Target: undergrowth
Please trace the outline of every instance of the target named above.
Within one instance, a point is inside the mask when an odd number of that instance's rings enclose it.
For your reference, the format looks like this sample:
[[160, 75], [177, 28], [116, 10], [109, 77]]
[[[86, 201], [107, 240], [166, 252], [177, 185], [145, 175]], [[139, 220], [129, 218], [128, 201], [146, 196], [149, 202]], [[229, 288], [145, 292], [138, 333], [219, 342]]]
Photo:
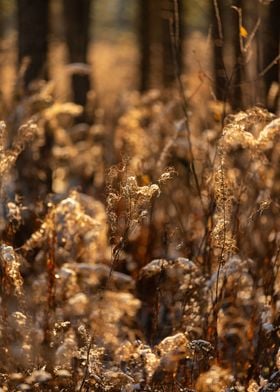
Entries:
[[[154, 90], [142, 95], [135, 93], [127, 94], [116, 109], [118, 119], [113, 137], [101, 117], [96, 116], [94, 125], [80, 124], [75, 119], [83, 110], [78, 105], [57, 102], [53, 96], [53, 84], [38, 84], [30, 96], [17, 97], [12, 110], [0, 124], [1, 215], [0, 220], [1, 237], [0, 258], [1, 272], [0, 377], [1, 391], [201, 391], [277, 391], [280, 385], [279, 308], [280, 279], [279, 275], [280, 231], [279, 208], [280, 119], [259, 106], [227, 116], [221, 131], [217, 102], [210, 102], [208, 113], [198, 111], [194, 106], [190, 108], [190, 124], [186, 124], [180, 98], [175, 91], [162, 92]], [[109, 168], [108, 143], [115, 154], [115, 164]], [[195, 128], [204, 123], [204, 129]]]

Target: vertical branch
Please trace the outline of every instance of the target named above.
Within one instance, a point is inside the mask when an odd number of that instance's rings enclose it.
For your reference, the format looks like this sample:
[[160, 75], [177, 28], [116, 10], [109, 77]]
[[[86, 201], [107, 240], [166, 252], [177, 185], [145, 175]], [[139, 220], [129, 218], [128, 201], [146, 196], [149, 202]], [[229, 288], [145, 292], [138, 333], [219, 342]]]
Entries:
[[206, 217], [206, 212], [202, 198], [200, 186], [198, 178], [194, 161], [194, 157], [191, 138], [191, 133], [189, 121], [188, 108], [188, 103], [179, 69], [178, 60], [178, 48], [176, 45], [176, 37], [175, 32], [179, 30], [178, 22], [178, 18], [176, 18], [176, 10], [178, 10], [178, 0], [173, 0], [173, 18], [170, 22], [170, 33], [172, 45], [172, 52], [175, 72], [176, 78], [178, 84], [182, 102], [182, 108], [185, 119], [185, 124], [187, 133], [188, 147], [189, 145], [190, 164], [191, 172], [192, 172], [195, 183], [196, 190], [200, 199], [201, 205]]
[[[48, 307], [49, 311], [53, 311], [55, 308], [55, 229], [52, 227], [49, 234], [48, 239], [48, 256], [47, 263], [48, 283]], [[53, 222], [52, 221], [52, 226], [53, 226]]]
[[[172, 55], [172, 40], [170, 34], [170, 24], [173, 24], [173, 17], [172, 2], [169, 0], [163, 0], [161, 6], [160, 13], [161, 11], [161, 23], [162, 35], [161, 39], [162, 53], [162, 78], [163, 86], [167, 88], [171, 86], [174, 81], [174, 65]], [[178, 52], [176, 46], [176, 57]], [[174, 46], [178, 43], [174, 41]], [[177, 60], [178, 63], [178, 57]]]
[[223, 42], [223, 34], [221, 18], [220, 11], [218, 3], [218, 0], [213, 0], [213, 4], [214, 8], [216, 22], [218, 34], [218, 38]]
[[174, 67], [173, 50], [172, 45], [174, 45], [176, 57], [176, 61], [179, 75], [181, 75], [183, 66], [183, 55], [182, 57], [183, 49], [183, 7], [182, 0], [176, 1], [174, 4], [173, 0], [164, 0], [162, 3], [162, 10], [161, 8], [162, 16], [162, 45], [163, 49], [162, 53], [163, 57], [162, 61], [163, 77], [163, 83], [164, 87], [170, 87], [176, 80], [176, 73], [174, 73]]
[[51, 211], [49, 219], [48, 247], [47, 266], [47, 278], [48, 282], [47, 293], [47, 307], [45, 317], [44, 340], [45, 351], [45, 355], [48, 364], [52, 367], [54, 360], [54, 347], [51, 346], [52, 340], [52, 328], [54, 323], [55, 301], [55, 252], [56, 238], [56, 234], [54, 226], [54, 211]]
[[242, 13], [241, 8], [242, 4], [242, 0], [237, 1], [238, 6], [231, 6], [234, 12], [233, 17], [233, 24], [232, 28], [233, 34], [233, 65], [234, 63], [232, 78], [231, 100], [231, 104], [234, 110], [243, 109], [243, 96], [241, 87], [243, 78], [244, 71], [243, 50], [242, 52], [243, 45], [241, 33], [242, 19]]
[[239, 50], [242, 54], [244, 50], [243, 43], [242, 35], [241, 33], [243, 25], [242, 20], [242, 9], [238, 7], [234, 6], [232, 6], [232, 9], [236, 11], [238, 16], [238, 28], [239, 46]]

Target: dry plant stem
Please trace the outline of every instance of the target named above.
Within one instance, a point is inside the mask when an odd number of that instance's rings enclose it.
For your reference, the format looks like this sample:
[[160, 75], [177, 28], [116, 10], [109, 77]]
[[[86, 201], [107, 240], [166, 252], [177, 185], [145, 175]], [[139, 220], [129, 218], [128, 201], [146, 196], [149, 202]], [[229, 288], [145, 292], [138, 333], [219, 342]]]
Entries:
[[[244, 45], [244, 40], [242, 36], [243, 22], [242, 9], [238, 7], [232, 5], [232, 9], [236, 11], [238, 15], [239, 33], [239, 42], [240, 52], [244, 66], [242, 67], [238, 64], [235, 65], [236, 73], [238, 68], [244, 69], [244, 70], [246, 74], [246, 70], [245, 63], [248, 63], [250, 59], [248, 55], [249, 55], [249, 50], [252, 44], [252, 42], [255, 36], [260, 25], [260, 18], [258, 18], [252, 31], [247, 39], [245, 44]], [[237, 84], [233, 85], [234, 88], [244, 86], [245, 81], [243, 79], [242, 82]], [[244, 76], [241, 78], [244, 79]]]
[[53, 359], [54, 351], [51, 346], [52, 340], [52, 334], [54, 319], [54, 314], [56, 305], [55, 300], [55, 258], [56, 236], [53, 220], [51, 218], [51, 228], [50, 232], [48, 236], [48, 247], [47, 268], [48, 284], [47, 303], [47, 307], [45, 315], [44, 338], [44, 343], [46, 347], [46, 354], [48, 358], [49, 365], [51, 366], [50, 370], [52, 370], [53, 363]]
[[225, 182], [224, 176], [225, 178], [224, 160], [223, 151], [220, 150], [219, 154], [220, 156], [221, 187], [222, 199], [222, 217], [223, 221], [222, 223], [223, 227], [222, 234], [222, 240], [221, 251], [218, 260], [218, 265], [216, 281], [215, 290], [215, 296], [213, 300], [212, 311], [212, 318], [210, 338], [214, 338], [214, 345], [216, 349], [217, 355], [218, 357], [218, 337], [217, 324], [218, 318], [219, 302], [222, 297], [222, 288], [219, 296], [219, 280], [222, 266], [224, 265], [225, 261], [226, 237], [226, 210], [225, 189], [225, 185], [224, 180]]
[[[280, 54], [279, 54], [261, 71], [258, 75], [258, 77], [251, 79], [247, 79], [242, 81], [242, 86], [243, 85], [248, 84], [250, 84], [249, 85], [261, 80], [262, 77], [265, 76], [268, 71], [276, 64], [280, 61]], [[236, 87], [241, 85], [241, 84], [234, 84], [233, 87]]]
[[277, 248], [275, 256], [274, 264], [274, 268], [276, 268], [275, 276], [275, 280], [277, 279], [280, 268], [279, 256], [280, 254], [280, 245], [278, 245]]
[[148, 238], [145, 249], [145, 254], [143, 260], [144, 264], [147, 264], [150, 260], [150, 254], [152, 253], [153, 245], [153, 238], [152, 234], [153, 228], [153, 222], [155, 206], [156, 203], [155, 200], [152, 200], [151, 205], [149, 211], [148, 218], [148, 222], [147, 226], [148, 228]]
[[159, 175], [164, 169], [165, 163], [167, 159], [171, 149], [173, 147], [177, 140], [178, 136], [178, 130], [176, 129], [175, 128], [174, 133], [170, 138], [164, 147], [161, 153], [157, 163], [157, 168], [159, 171]]
[[[23, 288], [23, 279], [20, 272], [20, 262], [14, 249], [10, 246], [3, 243], [0, 247], [0, 263], [1, 285], [0, 293], [1, 301], [1, 316], [2, 330], [1, 332], [2, 342], [4, 342], [6, 347], [9, 347], [12, 339], [8, 326], [8, 318], [16, 309], [24, 314], [27, 314]], [[5, 355], [10, 356], [9, 350], [5, 351]], [[25, 338], [26, 342], [28, 342], [28, 334]]]
[[48, 307], [51, 311], [55, 309], [55, 248], [56, 242], [55, 238], [56, 234], [54, 229], [53, 227], [48, 238], [49, 248], [49, 253], [47, 262], [48, 280]]
[[177, 203], [172, 196], [172, 193], [169, 186], [169, 192], [167, 193], [167, 197], [170, 201], [174, 207], [175, 208], [178, 220], [180, 229], [182, 234], [184, 237], [183, 244], [184, 242], [184, 246], [186, 249], [186, 244], [187, 232], [184, 226], [182, 219], [182, 213], [181, 213], [177, 204]]
[[112, 252], [112, 257], [111, 266], [108, 278], [106, 282], [106, 284], [105, 289], [108, 284], [110, 279], [115, 267], [118, 263], [119, 261], [120, 253], [124, 248], [129, 236], [130, 230], [131, 228], [129, 222], [128, 225], [127, 225], [123, 235], [120, 240], [118, 244], [113, 247]]
[[261, 19], [259, 18], [258, 18], [254, 27], [248, 38], [246, 43], [244, 47], [244, 51], [247, 52], [251, 46], [253, 40], [259, 28], [261, 23]]
[[159, 279], [158, 286], [156, 291], [156, 295], [154, 300], [154, 304], [152, 314], [152, 327], [150, 341], [151, 345], [153, 345], [156, 343], [156, 339], [158, 327], [158, 323], [160, 307], [160, 299], [162, 295], [161, 293], [160, 286], [161, 281], [162, 277], [162, 268], [161, 271]]
[[[230, 86], [232, 86], [232, 81], [234, 76], [235, 70], [236, 69], [233, 69], [229, 77], [227, 77], [227, 86], [223, 103], [223, 112], [221, 118], [220, 124], [221, 128], [221, 135], [222, 133], [225, 122], [225, 119], [227, 115], [228, 114], [226, 110], [227, 106], [227, 102], [229, 101], [229, 96]], [[218, 156], [218, 146], [216, 146], [214, 156], [212, 160], [212, 167], [214, 167], [216, 160]], [[211, 180], [214, 174], [214, 170], [212, 173]]]
[[275, 320], [277, 315], [277, 297], [278, 297], [276, 293], [273, 294], [273, 287], [274, 289], [275, 282], [277, 282], [280, 266], [279, 258], [280, 252], [280, 245], [278, 242], [274, 258], [274, 262], [272, 258], [271, 268], [272, 266], [272, 271], [275, 271], [274, 273], [272, 272], [272, 279], [271, 283], [272, 289], [271, 297], [272, 303], [272, 319]]
[[204, 80], [201, 80], [197, 86], [194, 90], [188, 97], [188, 102], [191, 102], [192, 100], [198, 93], [202, 87], [204, 83]]
[[222, 42], [223, 40], [223, 35], [222, 24], [221, 19], [220, 12], [217, 0], [213, 0], [214, 9], [215, 11], [215, 15], [217, 23], [218, 28], [219, 38]]
[[272, 67], [280, 61], [280, 54], [278, 54], [271, 63], [270, 63], [265, 67], [263, 71], [260, 72], [259, 77], [263, 77]]
[[242, 9], [235, 6], [230, 7], [237, 12], [238, 16], [239, 38], [239, 45], [241, 53], [245, 52], [244, 51], [243, 41], [241, 33], [242, 25]]
[[225, 178], [224, 162], [224, 158], [222, 155], [221, 162], [221, 175], [222, 197], [223, 205], [222, 203], [223, 215], [223, 229], [222, 246], [218, 262], [218, 266], [216, 284], [216, 302], [218, 298], [219, 281], [220, 273], [221, 269], [225, 262], [225, 255], [226, 235], [226, 212], [225, 189], [224, 176]]
[[93, 336], [91, 336], [87, 349], [86, 363], [85, 364], [84, 373], [83, 377], [79, 390], [79, 392], [82, 392], [86, 382], [87, 378], [89, 374], [89, 369], [90, 353], [94, 340]]
[[[192, 146], [190, 126], [189, 124], [188, 105], [187, 99], [185, 93], [184, 88], [179, 70], [178, 59], [179, 54], [178, 51], [178, 33], [179, 29], [178, 6], [178, 0], [173, 0], [173, 21], [171, 18], [169, 21], [170, 36], [171, 38], [172, 54], [175, 71], [175, 74], [179, 89], [182, 101], [182, 108], [184, 115], [186, 124], [187, 136], [189, 148], [189, 152], [191, 160], [190, 165], [191, 169], [194, 179], [196, 187], [204, 214], [206, 214], [206, 210], [202, 199], [201, 190], [199, 183], [198, 178], [196, 171]], [[175, 36], [177, 32], [177, 37]]]

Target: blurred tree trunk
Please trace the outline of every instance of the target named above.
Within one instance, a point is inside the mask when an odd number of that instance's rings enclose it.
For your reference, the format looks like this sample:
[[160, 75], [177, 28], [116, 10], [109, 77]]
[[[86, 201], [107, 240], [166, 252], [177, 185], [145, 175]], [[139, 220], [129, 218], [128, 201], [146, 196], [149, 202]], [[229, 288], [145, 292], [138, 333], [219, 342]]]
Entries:
[[164, 87], [169, 87], [182, 72], [183, 64], [183, 40], [184, 34], [183, 27], [183, 4], [182, 0], [163, 0], [161, 12], [162, 14], [162, 34], [163, 56], [163, 83]]
[[[279, 19], [280, 15], [280, 0], [274, 0], [269, 4], [268, 13], [266, 18], [263, 48], [264, 61], [263, 62], [265, 68], [272, 65], [264, 74], [265, 94], [267, 100], [266, 104], [270, 110], [276, 111], [279, 107], [279, 83], [280, 63], [279, 58], [273, 65], [273, 61], [276, 60], [280, 53], [280, 23]], [[273, 92], [273, 87], [278, 88], [278, 100]]]
[[147, 90], [152, 87], [159, 87], [161, 71], [161, 55], [162, 49], [160, 44], [161, 36], [161, 19], [160, 14], [161, 4], [161, 0], [140, 0], [140, 19], [139, 28], [140, 50], [140, 90], [143, 91]]
[[264, 62], [265, 32], [266, 29], [265, 26], [267, 23], [267, 11], [268, 7], [258, 1], [257, 12], [258, 10], [258, 16], [261, 21], [260, 27], [258, 30], [256, 35], [257, 41], [256, 55], [257, 59], [257, 78], [256, 82], [257, 88], [257, 97], [258, 103], [264, 106], [266, 103], [265, 82], [263, 77], [260, 77], [260, 73], [264, 70], [265, 66]]
[[212, 0], [211, 13], [213, 24], [213, 28], [214, 51], [213, 55], [214, 55], [213, 63], [214, 85], [215, 96], [217, 100], [221, 101], [225, 101], [227, 97], [228, 84], [225, 66], [224, 61], [224, 55], [223, 51], [224, 45], [224, 26], [222, 21], [223, 19], [223, 0]]
[[149, 7], [149, 0], [140, 0], [139, 21], [139, 31], [140, 61], [140, 91], [146, 91], [149, 87], [149, 81], [151, 64], [150, 53], [150, 43], [151, 39], [150, 24], [149, 18], [150, 16]]
[[3, 5], [2, 0], [0, 0], [0, 39], [2, 39], [4, 34], [4, 25], [3, 10]]
[[[89, 41], [89, 32], [90, 12], [91, 0], [63, 0], [66, 29], [66, 39], [69, 55], [69, 59], [70, 63], [87, 63], [87, 53]], [[90, 79], [88, 73], [77, 72], [73, 74], [72, 81], [73, 101], [78, 104], [85, 106], [87, 98], [87, 94], [90, 88]]]
[[214, 69], [214, 87], [215, 95], [218, 100], [228, 102], [234, 110], [242, 109], [244, 105], [243, 98], [242, 83], [244, 82], [245, 68], [245, 60], [243, 48], [244, 43], [245, 31], [242, 26], [242, 22], [245, 18], [245, 14], [242, 0], [236, 0], [226, 3], [222, 0], [212, 0], [212, 9], [211, 11], [213, 23], [214, 53], [213, 65]]
[[184, 6], [184, 4], [183, 0], [178, 0], [177, 3], [177, 7], [178, 15], [177, 13], [178, 21], [177, 19], [178, 25], [178, 31], [177, 52], [177, 56], [178, 72], [181, 76], [184, 70], [184, 46], [185, 32], [185, 28], [184, 17], [186, 9]]
[[230, 101], [231, 105], [234, 110], [238, 110], [243, 109], [243, 102], [242, 85], [244, 73], [244, 61], [242, 49], [243, 38], [242, 38], [240, 26], [242, 11], [242, 0], [235, 0], [234, 5], [235, 9], [232, 9], [232, 25], [231, 27], [232, 31], [233, 47], [232, 62], [233, 68], [232, 72], [231, 93], [231, 97]]
[[[243, 24], [247, 31], [248, 35], [245, 39], [244, 45], [248, 45], [248, 46], [244, 52], [243, 58], [244, 64], [244, 80], [246, 80], [246, 84], [243, 85], [243, 105], [246, 107], [251, 107], [259, 103], [258, 90], [258, 66], [257, 43], [257, 36], [260, 26], [260, 21], [258, 7], [259, 1], [257, 5], [254, 0], [250, 0], [246, 1], [243, 1]], [[249, 46], [248, 43], [248, 39], [252, 33], [254, 38], [251, 40]]]
[[156, 87], [170, 87], [176, 78], [176, 74], [180, 74], [182, 70], [182, 47], [183, 25], [183, 19], [182, 0], [140, 0], [139, 47], [140, 45], [140, 90], [143, 91]]
[[17, 5], [18, 15], [17, 19], [18, 23], [18, 61], [20, 66], [25, 58], [29, 58], [29, 63], [26, 70], [24, 78], [25, 88], [34, 80], [43, 78], [44, 80], [47, 76], [47, 54], [48, 14], [49, 0], [17, 0]]

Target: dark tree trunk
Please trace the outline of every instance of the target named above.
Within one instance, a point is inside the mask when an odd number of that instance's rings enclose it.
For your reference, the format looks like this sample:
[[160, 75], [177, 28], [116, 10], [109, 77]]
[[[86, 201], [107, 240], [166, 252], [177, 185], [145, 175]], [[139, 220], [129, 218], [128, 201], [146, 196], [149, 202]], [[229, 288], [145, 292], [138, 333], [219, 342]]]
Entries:
[[170, 87], [176, 78], [176, 74], [180, 74], [182, 70], [182, 46], [183, 24], [183, 18], [182, 1], [164, 0], [140, 0], [139, 4], [140, 8], [139, 39], [140, 53], [140, 90], [143, 91], [156, 87]]
[[[64, 0], [64, 11], [66, 27], [66, 39], [69, 55], [69, 59], [70, 63], [87, 63], [87, 53], [89, 41], [90, 4], [92, 2], [89, 0]], [[72, 75], [72, 81], [73, 101], [78, 104], [85, 106], [88, 92], [90, 88], [90, 79], [88, 74], [82, 74], [78, 73]]]
[[162, 66], [163, 72], [163, 83], [164, 87], [168, 87], [173, 84], [176, 77], [182, 73], [183, 63], [182, 59], [183, 45], [183, 5], [181, 0], [163, 0], [161, 12], [162, 14], [162, 35], [163, 57], [163, 62]]
[[0, 1], [0, 39], [2, 39], [4, 34], [4, 25], [3, 10], [3, 5], [1, 0]]
[[253, 39], [252, 39], [248, 49], [244, 51], [244, 73], [243, 77], [245, 82], [247, 83], [243, 83], [242, 94], [243, 92], [243, 104], [245, 108], [251, 107], [259, 103], [258, 84], [258, 66], [257, 43], [257, 34], [260, 27], [260, 24], [258, 12], [258, 7], [259, 1], [257, 5], [254, 0], [250, 0], [248, 1], [243, 1], [243, 8], [242, 12], [243, 18], [243, 25], [246, 29], [248, 33], [248, 37], [244, 41], [244, 45], [248, 44], [248, 38], [253, 31]]
[[153, 87], [159, 87], [160, 83], [162, 50], [161, 45], [161, 23], [160, 8], [161, 0], [140, 0], [140, 18], [139, 29], [140, 51], [140, 90], [145, 91]]
[[[279, 42], [280, 36], [280, 25], [279, 21], [280, 13], [280, 0], [273, 0], [269, 5], [268, 14], [266, 19], [264, 37], [264, 59], [263, 63], [265, 68], [272, 65], [264, 74], [265, 89], [265, 93], [267, 100], [266, 105], [272, 110], [276, 111], [279, 107], [279, 89], [278, 92], [278, 103], [276, 98], [273, 100], [268, 97], [269, 92], [272, 85], [274, 83], [279, 85], [279, 81], [280, 59], [276, 60], [279, 55], [280, 53], [280, 46]], [[273, 64], [274, 59], [275, 63]]]
[[139, 29], [140, 51], [140, 91], [144, 91], [148, 90], [149, 86], [149, 79], [151, 66], [150, 49], [150, 29], [149, 16], [150, 18], [149, 11], [149, 0], [140, 0], [139, 8]]
[[228, 83], [224, 61], [224, 55], [223, 51], [224, 45], [224, 25], [222, 20], [223, 16], [223, 10], [222, 8], [223, 4], [223, 0], [212, 0], [212, 13], [213, 28], [212, 26], [213, 31], [214, 51], [213, 56], [214, 54], [213, 64], [214, 70], [214, 88], [216, 99], [220, 101], [225, 101], [227, 98]]
[[[27, 67], [24, 74], [23, 85], [25, 92], [29, 91], [30, 84], [36, 80], [47, 79], [47, 61], [48, 39], [49, 0], [17, 0], [18, 44], [18, 62], [20, 67], [26, 58], [28, 58]], [[16, 163], [18, 174], [18, 188], [23, 195], [31, 200], [34, 195], [45, 195], [52, 191], [52, 171], [49, 164], [52, 142], [51, 137], [46, 130], [46, 144], [40, 148], [40, 159], [30, 166], [32, 151], [28, 148], [22, 153]], [[40, 172], [40, 180], [37, 174]]]
[[[232, 24], [231, 28], [232, 30], [233, 48], [233, 52], [232, 61], [233, 67], [231, 79], [231, 88], [230, 101], [231, 105], [234, 110], [238, 110], [243, 109], [243, 103], [242, 86], [244, 71], [244, 62], [240, 39], [242, 40], [240, 28], [239, 18], [239, 14], [237, 10], [233, 9], [232, 12]], [[242, 12], [242, 0], [238, 0], [233, 3], [236, 8]]]
[[26, 88], [32, 80], [41, 79], [45, 79], [47, 76], [47, 49], [48, 19], [48, 12], [49, 0], [17, 0], [18, 12], [18, 61], [20, 66], [25, 58], [29, 58], [29, 63], [26, 70], [24, 78], [24, 83]]

